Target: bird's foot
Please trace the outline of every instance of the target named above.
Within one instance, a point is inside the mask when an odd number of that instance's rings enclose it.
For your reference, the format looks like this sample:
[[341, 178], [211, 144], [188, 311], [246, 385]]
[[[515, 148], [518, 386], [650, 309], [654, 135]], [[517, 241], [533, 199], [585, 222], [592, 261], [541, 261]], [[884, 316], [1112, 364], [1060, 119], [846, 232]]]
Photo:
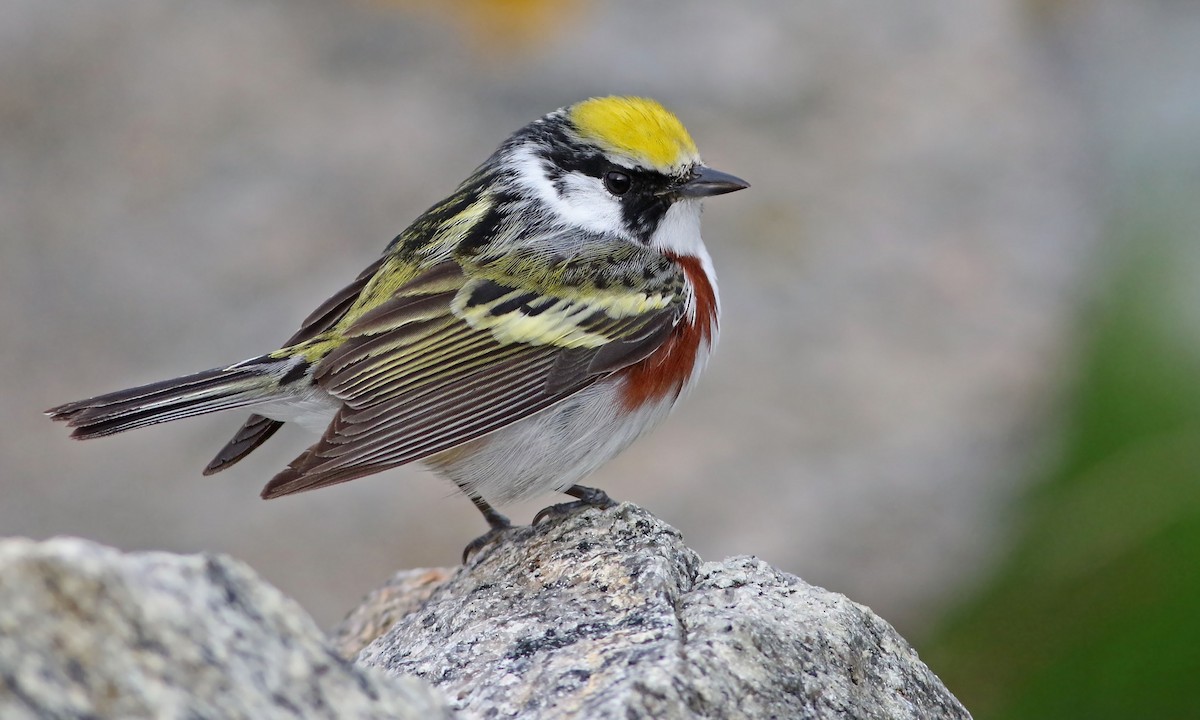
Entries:
[[575, 501], [553, 505], [543, 509], [536, 514], [532, 522], [535, 527], [544, 521], [563, 518], [581, 509], [592, 507], [607, 509], [615, 507], [618, 503], [610, 498], [603, 490], [579, 485], [573, 485], [564, 492], [579, 499]]
[[507, 531], [512, 530], [512, 525], [508, 518], [500, 514], [480, 499], [475, 499], [475, 503], [481, 510], [490, 527], [487, 532], [471, 541], [463, 550], [462, 561], [464, 565], [468, 562], [470, 558], [487, 546], [499, 541]]
[[476, 554], [491, 544], [499, 542], [508, 531], [512, 529], [511, 525], [500, 527], [494, 527], [482, 535], [476, 538], [466, 545], [463, 551], [462, 559], [464, 565]]

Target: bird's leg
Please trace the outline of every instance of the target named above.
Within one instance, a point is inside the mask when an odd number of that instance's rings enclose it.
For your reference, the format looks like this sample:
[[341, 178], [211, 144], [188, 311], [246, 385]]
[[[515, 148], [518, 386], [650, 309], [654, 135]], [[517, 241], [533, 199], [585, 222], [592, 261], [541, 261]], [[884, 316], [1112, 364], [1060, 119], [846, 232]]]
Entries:
[[471, 495], [471, 500], [484, 517], [490, 528], [486, 533], [473, 540], [464, 548], [462, 557], [464, 565], [470, 557], [487, 545], [499, 539], [503, 533], [511, 527], [511, 523], [508, 518], [501, 514], [483, 499], [475, 495]]
[[578, 499], [577, 501], [553, 505], [542, 510], [535, 516], [532, 524], [536, 525], [547, 519], [562, 517], [577, 510], [588, 507], [596, 507], [602, 509], [607, 509], [618, 505], [602, 490], [576, 484], [568, 488], [563, 492]]
[[471, 499], [473, 503], [482, 514], [489, 526], [492, 530], [505, 529], [512, 525], [508, 518], [497, 511], [488, 503], [480, 497], [472, 495]]

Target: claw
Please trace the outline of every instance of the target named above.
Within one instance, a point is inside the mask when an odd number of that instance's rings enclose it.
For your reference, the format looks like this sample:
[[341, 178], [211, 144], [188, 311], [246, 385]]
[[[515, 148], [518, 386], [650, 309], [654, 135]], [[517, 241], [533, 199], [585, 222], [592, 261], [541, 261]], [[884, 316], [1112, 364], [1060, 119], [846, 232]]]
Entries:
[[603, 490], [579, 485], [573, 485], [564, 492], [575, 497], [579, 500], [553, 505], [543, 509], [536, 514], [532, 522], [535, 526], [548, 519], [556, 519], [564, 517], [581, 509], [592, 507], [607, 509], [614, 507], [618, 504], [607, 495]]
[[464, 565], [467, 564], [471, 557], [476, 554], [487, 546], [500, 541], [505, 533], [510, 530], [512, 526], [507, 522], [503, 525], [498, 525], [494, 526], [485, 533], [468, 543], [464, 549], [462, 555], [462, 561]]
[[469, 561], [470, 557], [478, 552], [488, 545], [500, 540], [505, 531], [509, 530], [512, 526], [508, 518], [498, 512], [481, 497], [471, 495], [472, 501], [482, 514], [490, 527], [489, 531], [473, 540], [463, 549], [462, 560], [464, 565]]

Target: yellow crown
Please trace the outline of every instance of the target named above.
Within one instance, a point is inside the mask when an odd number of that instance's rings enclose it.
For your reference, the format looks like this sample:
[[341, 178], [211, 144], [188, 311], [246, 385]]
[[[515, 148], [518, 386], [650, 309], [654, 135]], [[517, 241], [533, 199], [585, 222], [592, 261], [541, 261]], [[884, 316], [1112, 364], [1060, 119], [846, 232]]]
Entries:
[[568, 116], [582, 138], [595, 143], [606, 151], [622, 154], [647, 167], [667, 173], [699, 162], [698, 150], [688, 132], [678, 118], [656, 101], [637, 97], [600, 97], [583, 101], [569, 108]]

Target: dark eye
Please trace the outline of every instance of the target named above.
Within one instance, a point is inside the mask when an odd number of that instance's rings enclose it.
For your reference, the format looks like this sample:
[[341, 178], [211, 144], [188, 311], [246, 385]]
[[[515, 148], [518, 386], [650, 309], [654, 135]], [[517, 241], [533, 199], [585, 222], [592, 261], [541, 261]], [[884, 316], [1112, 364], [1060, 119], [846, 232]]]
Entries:
[[606, 190], [614, 195], [619, 196], [626, 194], [632, 187], [632, 178], [626, 173], [616, 170], [610, 170], [604, 176], [603, 180]]

